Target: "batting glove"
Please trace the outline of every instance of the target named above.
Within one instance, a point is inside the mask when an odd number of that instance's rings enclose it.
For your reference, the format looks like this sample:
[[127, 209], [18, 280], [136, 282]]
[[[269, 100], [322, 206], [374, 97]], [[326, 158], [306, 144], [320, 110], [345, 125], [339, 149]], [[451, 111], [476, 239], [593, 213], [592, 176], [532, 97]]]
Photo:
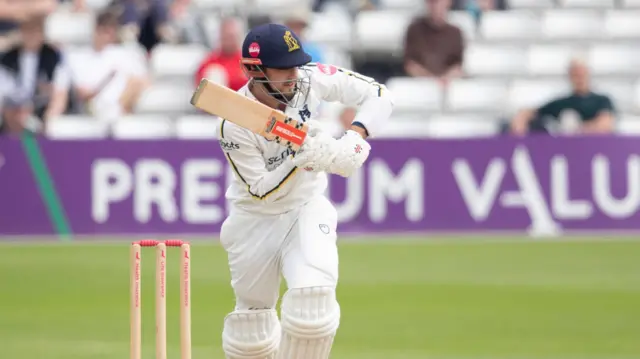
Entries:
[[308, 132], [303, 144], [293, 157], [293, 164], [297, 167], [310, 171], [317, 172], [327, 171], [332, 162], [339, 152], [339, 148], [338, 141], [325, 132], [317, 128], [311, 128]]
[[345, 177], [349, 177], [364, 164], [370, 153], [371, 147], [369, 143], [358, 133], [352, 130], [348, 130], [338, 141], [338, 152], [328, 169], [329, 172]]

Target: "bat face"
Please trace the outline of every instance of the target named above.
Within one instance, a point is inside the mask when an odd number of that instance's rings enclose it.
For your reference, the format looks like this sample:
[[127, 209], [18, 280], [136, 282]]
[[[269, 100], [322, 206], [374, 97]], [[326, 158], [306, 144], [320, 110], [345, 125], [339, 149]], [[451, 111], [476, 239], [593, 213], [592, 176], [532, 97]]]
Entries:
[[226, 87], [214, 83], [204, 78], [194, 93], [190, 102], [196, 108], [234, 123], [266, 138], [274, 141], [293, 150], [297, 151], [304, 141], [309, 126], [288, 117], [282, 112], [271, 108], [259, 102], [246, 97]]

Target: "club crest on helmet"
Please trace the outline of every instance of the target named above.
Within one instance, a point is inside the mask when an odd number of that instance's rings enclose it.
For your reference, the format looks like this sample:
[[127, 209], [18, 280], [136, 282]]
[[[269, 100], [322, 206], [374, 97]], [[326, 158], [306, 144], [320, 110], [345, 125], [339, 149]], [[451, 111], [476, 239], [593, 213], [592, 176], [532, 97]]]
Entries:
[[288, 51], [291, 52], [300, 49], [300, 46], [297, 40], [292, 36], [291, 31], [287, 30], [284, 35], [283, 38], [288, 47]]

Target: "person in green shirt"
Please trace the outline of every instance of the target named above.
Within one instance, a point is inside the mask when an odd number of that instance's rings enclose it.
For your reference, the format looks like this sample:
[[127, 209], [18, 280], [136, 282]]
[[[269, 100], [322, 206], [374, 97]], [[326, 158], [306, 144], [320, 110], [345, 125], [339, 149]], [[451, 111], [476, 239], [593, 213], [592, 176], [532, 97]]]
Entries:
[[569, 76], [572, 86], [572, 93], [566, 96], [551, 101], [537, 109], [527, 109], [518, 113], [511, 123], [509, 131], [513, 134], [522, 135], [534, 130], [543, 130], [550, 121], [564, 121], [563, 117], [570, 111], [579, 118], [579, 125], [575, 132], [586, 134], [601, 134], [614, 132], [615, 122], [614, 116], [615, 112], [613, 103], [608, 96], [593, 92], [590, 87], [590, 74], [587, 65], [579, 60], [573, 60], [569, 67]]

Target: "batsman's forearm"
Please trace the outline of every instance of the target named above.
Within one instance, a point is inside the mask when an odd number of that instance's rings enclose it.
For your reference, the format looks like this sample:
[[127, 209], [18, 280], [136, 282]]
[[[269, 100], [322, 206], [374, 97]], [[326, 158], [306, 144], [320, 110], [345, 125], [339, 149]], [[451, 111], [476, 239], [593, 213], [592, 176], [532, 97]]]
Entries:
[[368, 131], [365, 129], [357, 125], [351, 125], [350, 130], [352, 130], [358, 133], [359, 134], [365, 139], [368, 137]]
[[367, 98], [361, 105], [358, 110], [353, 122], [360, 122], [366, 129], [366, 134], [371, 137], [374, 137], [379, 134], [381, 129], [389, 118], [393, 109], [393, 103], [390, 92], [385, 88], [381, 88], [380, 95], [378, 96]]

